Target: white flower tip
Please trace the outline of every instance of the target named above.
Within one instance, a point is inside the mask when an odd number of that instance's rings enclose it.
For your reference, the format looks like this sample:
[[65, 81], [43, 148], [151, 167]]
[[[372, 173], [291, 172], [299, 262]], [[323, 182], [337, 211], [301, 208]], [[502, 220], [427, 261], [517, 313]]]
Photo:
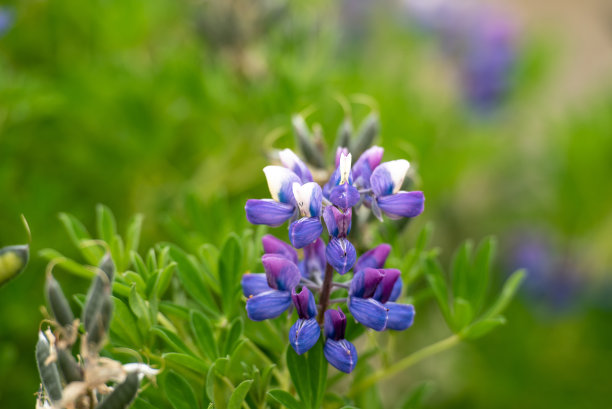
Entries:
[[393, 183], [394, 187], [393, 192], [395, 194], [400, 190], [407, 172], [410, 167], [410, 164], [407, 160], [402, 159], [398, 160], [387, 162], [387, 168], [391, 176]]
[[278, 153], [280, 161], [285, 167], [292, 168], [295, 163], [297, 162], [298, 158], [297, 156], [292, 150], [287, 148], [280, 151]]
[[341, 178], [340, 184], [343, 184], [348, 182], [349, 176], [351, 169], [352, 156], [350, 153], [346, 154], [342, 153], [340, 158], [340, 162], [339, 166]]

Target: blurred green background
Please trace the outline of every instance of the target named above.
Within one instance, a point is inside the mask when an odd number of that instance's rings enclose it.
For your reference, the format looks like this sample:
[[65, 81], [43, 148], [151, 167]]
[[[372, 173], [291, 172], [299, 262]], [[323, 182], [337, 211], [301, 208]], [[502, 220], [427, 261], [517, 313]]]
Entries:
[[[612, 280], [612, 37], [609, 6], [604, 1], [495, 4], [497, 13], [510, 21], [512, 42], [502, 96], [475, 103], [464, 91], [492, 78], [487, 71], [466, 79], [466, 63], [488, 55], [466, 55], [465, 44], [448, 44], [431, 16], [403, 2], [240, 0], [226, 1], [112, 0], [22, 0], [0, 6], [0, 247], [28, 240], [18, 215], [26, 215], [32, 231], [32, 260], [26, 272], [0, 290], [0, 408], [32, 407], [38, 382], [33, 353], [41, 312], [45, 263], [35, 255], [39, 249], [52, 246], [69, 255], [75, 254], [57, 218], [59, 211], [71, 212], [92, 228], [97, 202], [112, 207], [121, 227], [135, 211], [146, 215], [143, 249], [160, 240], [174, 240], [187, 247], [206, 240], [217, 244], [227, 233], [247, 227], [242, 208], [247, 197], [267, 197], [263, 168], [269, 149], [293, 146], [290, 122], [291, 114], [308, 110], [310, 123], [319, 122], [330, 145], [346, 112], [338, 101], [350, 100], [355, 126], [373, 109], [379, 111], [386, 159], [407, 157], [418, 170], [420, 187], [427, 196], [426, 211], [416, 225], [431, 221], [435, 226], [435, 241], [446, 259], [462, 240], [493, 234], [500, 239], [499, 282], [516, 266], [531, 270], [522, 295], [507, 314], [509, 323], [491, 335], [424, 362], [382, 387], [386, 407], [418, 381], [432, 381], [433, 389], [426, 408], [553, 408], [606, 407], [609, 403], [609, 365], [612, 360]], [[440, 315], [425, 310], [409, 336], [406, 351], [444, 337]], [[68, 292], [83, 291], [89, 283], [58, 273]]]

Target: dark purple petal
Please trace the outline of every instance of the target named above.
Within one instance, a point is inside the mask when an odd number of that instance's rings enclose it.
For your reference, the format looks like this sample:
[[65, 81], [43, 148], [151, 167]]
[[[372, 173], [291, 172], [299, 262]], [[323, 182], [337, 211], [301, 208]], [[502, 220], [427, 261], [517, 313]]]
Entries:
[[291, 149], [285, 149], [279, 152], [279, 157], [282, 164], [287, 168], [293, 171], [300, 179], [302, 183], [313, 182], [312, 174], [306, 165]]
[[313, 277], [318, 274], [320, 275], [324, 272], [326, 267], [325, 246], [325, 242], [321, 238], [317, 238], [314, 243], [312, 243], [304, 247], [304, 259], [305, 269], [307, 273], [306, 277]]
[[373, 146], [365, 151], [354, 164], [352, 170], [354, 180], [354, 184], [362, 188], [370, 188], [370, 178], [374, 169], [380, 164], [383, 155], [384, 149], [377, 146]]
[[321, 234], [323, 230], [323, 227], [318, 217], [304, 217], [292, 223], [289, 228], [289, 237], [292, 244], [295, 248], [302, 248], [309, 244], [313, 243]]
[[355, 265], [355, 272], [361, 271], [368, 267], [373, 268], [382, 268], [384, 265], [389, 254], [391, 250], [391, 246], [389, 244], [383, 243], [372, 249], [363, 254], [357, 261]]
[[289, 291], [299, 283], [301, 275], [296, 264], [289, 260], [283, 257], [271, 254], [264, 254], [262, 257], [262, 262], [265, 271], [268, 284], [271, 288], [283, 291]]
[[313, 318], [311, 319], [299, 319], [291, 326], [289, 333], [289, 340], [291, 345], [297, 354], [300, 355], [306, 352], [314, 346], [318, 340], [320, 335], [320, 328], [317, 320]]
[[376, 197], [380, 197], [390, 195], [398, 192], [400, 189], [405, 177], [405, 175], [409, 167], [409, 162], [405, 160], [395, 160], [380, 164], [372, 173], [370, 180], [371, 188]]
[[267, 179], [268, 185], [272, 198], [276, 201], [289, 204], [295, 204], [295, 200], [293, 194], [293, 183], [300, 183], [300, 179], [293, 171], [281, 166], [266, 166], [263, 170]]
[[249, 199], [246, 203], [245, 208], [247, 219], [250, 223], [258, 225], [267, 225], [273, 227], [277, 227], [281, 225], [290, 218], [294, 214], [295, 208], [293, 205], [284, 203], [277, 202], [271, 199]]
[[303, 287], [299, 294], [296, 291], [294, 287], [291, 293], [292, 299], [297, 311], [299, 318], [305, 319], [309, 319], [315, 317], [317, 313], [317, 309], [315, 300], [313, 294], [307, 287]]
[[404, 330], [408, 328], [413, 324], [415, 311], [412, 305], [401, 304], [389, 302], [384, 305], [388, 310], [388, 319], [386, 328], [399, 331]]
[[349, 271], [355, 263], [356, 253], [354, 246], [347, 240], [343, 238], [332, 238], [326, 248], [326, 258], [328, 263], [341, 275]]
[[297, 264], [298, 260], [298, 256], [296, 250], [287, 243], [269, 234], [262, 237], [262, 241], [264, 253], [269, 254], [275, 254], [286, 258]]
[[334, 237], [344, 238], [350, 233], [352, 213], [352, 209], [348, 209], [344, 212], [336, 207], [334, 206], [327, 206], [324, 211], [323, 215], [329, 234]]
[[381, 271], [384, 276], [383, 277], [373, 296], [373, 298], [379, 301], [383, 304], [390, 300], [392, 293], [399, 278], [401, 274], [399, 270], [395, 269], [382, 269]]
[[413, 217], [417, 216], [423, 212], [425, 199], [422, 191], [414, 191], [410, 192], [400, 191], [398, 193], [388, 196], [378, 198], [377, 202], [381, 210], [391, 218], [404, 217]]
[[339, 340], [345, 338], [346, 321], [346, 317], [342, 310], [339, 308], [337, 309], [329, 309], [325, 311], [324, 322], [325, 335], [328, 339]]
[[349, 298], [348, 305], [349, 310], [355, 319], [362, 324], [377, 331], [383, 331], [386, 327], [388, 314], [385, 306], [372, 298], [363, 299], [358, 297], [353, 296]]
[[252, 274], [248, 273], [243, 275], [241, 282], [243, 293], [246, 298], [252, 296], [257, 295], [263, 292], [270, 291], [271, 289], [267, 282], [266, 274], [260, 273]]
[[372, 268], [365, 268], [365, 269], [356, 273], [355, 274], [350, 286], [349, 293], [352, 296], [362, 298], [371, 298], [376, 292], [377, 288], [385, 276], [381, 270]]
[[335, 187], [331, 189], [329, 196], [329, 200], [335, 205], [342, 209], [346, 209], [350, 208], [354, 206], [358, 203], [360, 199], [360, 195], [357, 189], [353, 186], [347, 183], [340, 185]]
[[262, 321], [262, 320], [275, 318], [279, 316], [291, 306], [291, 294], [287, 291], [270, 290], [270, 291], [259, 294], [248, 298], [246, 304], [247, 316], [254, 321]]
[[348, 341], [343, 339], [338, 341], [327, 339], [324, 348], [324, 354], [328, 362], [337, 369], [348, 374], [353, 371], [357, 363], [357, 352], [355, 346]]
[[388, 300], [389, 302], [393, 302], [397, 300], [400, 297], [403, 284], [401, 277], [399, 277], [395, 283], [392, 290], [391, 294]]

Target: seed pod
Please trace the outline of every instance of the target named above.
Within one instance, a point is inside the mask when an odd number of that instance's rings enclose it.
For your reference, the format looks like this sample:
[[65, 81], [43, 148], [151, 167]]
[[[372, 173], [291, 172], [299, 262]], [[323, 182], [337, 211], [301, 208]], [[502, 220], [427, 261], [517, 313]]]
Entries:
[[26, 266], [29, 259], [29, 245], [17, 245], [15, 246], [8, 246], [0, 249], [0, 286], [4, 285], [5, 283], [14, 278], [23, 271]]
[[81, 367], [73, 356], [68, 350], [64, 349], [58, 349], [58, 358], [59, 368], [62, 375], [64, 379], [67, 384], [72, 382], [81, 381], [83, 380], [83, 371]]
[[124, 382], [118, 385], [111, 394], [100, 403], [97, 407], [97, 409], [123, 409], [128, 408], [131, 402], [133, 401], [137, 394], [139, 385], [140, 383], [138, 373], [129, 373]]
[[371, 113], [362, 123], [360, 127], [355, 140], [351, 148], [352, 148], [351, 152], [354, 158], [358, 158], [362, 153], [372, 145], [379, 132], [380, 125], [378, 115], [375, 113]]
[[325, 161], [323, 156], [314, 143], [313, 138], [304, 119], [301, 115], [294, 115], [292, 119], [292, 124], [297, 143], [304, 158], [310, 163], [320, 168], [325, 168]]
[[46, 291], [47, 299], [51, 309], [53, 316], [57, 322], [65, 328], [69, 328], [72, 326], [74, 319], [74, 315], [64, 294], [59, 284], [50, 273], [46, 281]]
[[39, 331], [39, 338], [36, 347], [36, 360], [42, 384], [48, 396], [53, 403], [60, 401], [62, 397], [62, 390], [59, 372], [55, 362], [45, 364], [50, 355], [50, 345], [47, 339], [43, 333]]
[[114, 277], [115, 269], [115, 265], [110, 254], [111, 253], [106, 253], [104, 257], [102, 259], [99, 265], [99, 268], [103, 271], [104, 271], [107, 276], [109, 284], [110, 283], [112, 283]]
[[89, 346], [95, 346], [97, 350], [105, 337], [108, 331], [112, 315], [113, 306], [113, 302], [108, 293], [102, 298], [102, 303], [98, 312], [87, 328], [86, 326], [86, 339]]
[[83, 324], [87, 332], [92, 325], [101, 308], [103, 303], [104, 297], [108, 297], [114, 276], [115, 266], [109, 253], [107, 253], [103, 258], [99, 266], [100, 270], [94, 279], [89, 289], [82, 317]]
[[347, 116], [343, 121], [340, 126], [338, 130], [335, 144], [335, 148], [341, 147], [345, 147], [349, 149], [349, 153], [352, 150], [350, 145], [353, 132], [353, 127], [351, 119]]

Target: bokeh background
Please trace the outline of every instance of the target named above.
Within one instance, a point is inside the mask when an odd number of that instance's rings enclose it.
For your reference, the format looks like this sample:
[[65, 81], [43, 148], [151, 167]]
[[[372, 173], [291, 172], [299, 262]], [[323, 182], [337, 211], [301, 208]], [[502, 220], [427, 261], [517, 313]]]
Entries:
[[[408, 157], [419, 172], [419, 187], [426, 192], [427, 208], [419, 223], [432, 222], [435, 227], [434, 242], [447, 260], [462, 239], [497, 235], [501, 251], [496, 271], [499, 282], [517, 266], [530, 270], [522, 292], [508, 313], [508, 324], [485, 338], [430, 359], [382, 386], [386, 408], [408, 388], [423, 381], [432, 382], [425, 408], [594, 408], [609, 407], [612, 355], [612, 4], [605, 0], [559, 1], [343, 0], [339, 1], [231, 0], [20, 0], [0, 5], [0, 247], [28, 240], [18, 215], [26, 215], [33, 234], [31, 264], [21, 276], [0, 289], [0, 408], [32, 407], [38, 382], [33, 353], [41, 312], [45, 262], [35, 254], [44, 247], [54, 247], [71, 256], [75, 253], [56, 215], [69, 211], [93, 228], [97, 202], [112, 207], [121, 227], [134, 212], [145, 214], [144, 248], [160, 240], [174, 240], [187, 247], [206, 240], [217, 244], [227, 233], [247, 227], [242, 208], [247, 197], [266, 197], [262, 168], [269, 150], [294, 145], [289, 119], [295, 112], [309, 112], [308, 122], [319, 123], [329, 144], [347, 112], [356, 125], [372, 110], [379, 112], [386, 158]], [[446, 336], [439, 316], [432, 308], [411, 331], [407, 351]], [[84, 291], [88, 283], [57, 272], [65, 288]]]

